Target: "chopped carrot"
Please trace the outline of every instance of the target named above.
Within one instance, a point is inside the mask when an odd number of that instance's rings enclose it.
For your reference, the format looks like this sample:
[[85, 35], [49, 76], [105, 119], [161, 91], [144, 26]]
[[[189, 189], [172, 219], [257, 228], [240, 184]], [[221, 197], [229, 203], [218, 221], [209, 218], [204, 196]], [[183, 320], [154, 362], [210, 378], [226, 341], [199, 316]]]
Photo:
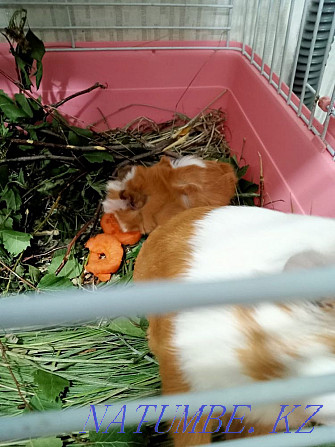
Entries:
[[114, 236], [122, 243], [120, 244], [129, 245], [133, 245], [137, 243], [140, 239], [141, 237], [141, 233], [137, 231], [133, 231], [135, 232], [119, 232], [114, 234]]
[[96, 275], [100, 281], [105, 282], [105, 281], [109, 281], [111, 277], [111, 274], [110, 273], [104, 274], [101, 273]]
[[90, 250], [88, 262], [86, 266], [86, 271], [92, 273], [99, 278], [100, 281], [107, 281], [111, 278], [111, 273], [115, 273], [119, 268], [121, 264], [123, 255], [123, 248], [121, 244], [128, 245], [132, 245], [139, 241], [141, 237], [141, 232], [122, 232], [114, 215], [106, 212], [102, 217], [100, 223], [104, 233], [99, 234], [89, 239], [84, 246]]
[[115, 236], [122, 244], [127, 245], [132, 245], [138, 242], [141, 237], [141, 233], [137, 231], [129, 232], [122, 232], [116, 219], [114, 215], [110, 213], [105, 213], [102, 217], [100, 223], [101, 227], [106, 234], [111, 234]]
[[105, 275], [116, 272], [120, 266], [123, 255], [123, 249], [120, 241], [113, 236], [103, 233], [89, 239], [85, 246], [90, 249], [90, 254], [88, 262], [85, 268], [87, 271], [92, 273], [96, 276], [101, 274]]
[[104, 213], [100, 221], [100, 224], [102, 229], [104, 233], [109, 234], [113, 234], [121, 231], [120, 227], [113, 213]]

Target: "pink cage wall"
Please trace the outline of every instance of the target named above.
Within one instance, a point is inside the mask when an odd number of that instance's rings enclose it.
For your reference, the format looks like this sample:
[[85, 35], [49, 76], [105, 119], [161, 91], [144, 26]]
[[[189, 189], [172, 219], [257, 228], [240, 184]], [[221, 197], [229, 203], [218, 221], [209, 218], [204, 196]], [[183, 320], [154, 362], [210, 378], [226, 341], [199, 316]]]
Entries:
[[[227, 92], [211, 105], [215, 108], [221, 107], [227, 114], [227, 138], [233, 152], [239, 157], [245, 137], [243, 157], [250, 166], [249, 177], [257, 182], [259, 178], [259, 152], [262, 158], [265, 184], [265, 202], [273, 202], [267, 206], [283, 211], [335, 217], [335, 164], [320, 138], [314, 135], [260, 73], [240, 52], [232, 50], [146, 50], [142, 47], [140, 51], [65, 51], [49, 52], [45, 55], [43, 80], [40, 91], [44, 103], [50, 104], [97, 82], [108, 84], [107, 90], [97, 90], [68, 102], [59, 109], [63, 114], [79, 118], [73, 123], [83, 127], [96, 122], [99, 130], [107, 128], [98, 109], [107, 117], [110, 128], [124, 125], [138, 116], [146, 116], [156, 121], [168, 120], [176, 110], [194, 117], [226, 88]], [[4, 45], [0, 47], [1, 68], [16, 79], [12, 55], [8, 55], [8, 47]], [[0, 77], [0, 87], [8, 94], [17, 93], [16, 87], [3, 77]]]

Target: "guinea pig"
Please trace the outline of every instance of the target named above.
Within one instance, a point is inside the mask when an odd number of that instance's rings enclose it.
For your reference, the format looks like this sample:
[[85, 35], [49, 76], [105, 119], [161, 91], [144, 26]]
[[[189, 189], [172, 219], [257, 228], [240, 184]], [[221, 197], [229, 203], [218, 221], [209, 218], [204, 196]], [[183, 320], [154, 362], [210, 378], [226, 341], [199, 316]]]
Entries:
[[237, 180], [233, 167], [228, 163], [208, 161], [197, 158], [188, 156], [175, 160], [171, 160], [167, 157], [163, 157], [160, 162], [150, 167], [136, 166], [131, 167], [124, 177], [114, 181], [109, 181], [107, 185], [107, 196], [103, 204], [105, 213], [114, 213], [123, 231], [139, 231], [143, 234], [148, 234], [159, 225], [164, 223], [177, 214], [189, 208], [204, 206], [219, 206], [228, 205], [235, 194], [235, 188]]
[[[319, 302], [296, 301], [283, 304], [261, 303], [248, 307], [236, 305], [195, 308], [161, 316], [149, 316], [148, 340], [150, 349], [158, 359], [163, 393], [170, 394], [246, 385], [256, 381], [327, 374], [335, 373], [335, 297]], [[134, 275], [134, 281], [174, 280], [195, 282], [253, 277], [316, 265], [335, 264], [335, 219], [291, 214], [255, 207], [240, 207], [228, 206], [219, 208], [203, 207], [184, 211], [155, 229], [144, 243], [136, 261]], [[244, 420], [235, 420], [235, 430], [228, 426], [221, 428], [221, 432], [230, 429], [225, 438], [241, 437], [272, 432], [283, 402], [243, 411], [238, 416], [246, 415]], [[290, 428], [298, 428], [317, 408], [305, 409], [306, 404], [324, 407], [310, 419], [314, 423], [335, 424], [335, 393], [311, 398], [297, 408], [289, 416]], [[175, 447], [205, 444], [211, 443], [211, 432], [218, 430], [218, 420], [210, 420], [204, 429], [207, 416], [203, 416], [190, 434], [192, 423], [183, 434], [176, 421], [170, 425]], [[244, 427], [254, 427], [250, 433], [247, 428], [240, 435], [229, 435], [231, 431], [239, 432]], [[285, 430], [284, 419], [276, 427], [276, 431]], [[241, 403], [248, 404], [241, 395]]]

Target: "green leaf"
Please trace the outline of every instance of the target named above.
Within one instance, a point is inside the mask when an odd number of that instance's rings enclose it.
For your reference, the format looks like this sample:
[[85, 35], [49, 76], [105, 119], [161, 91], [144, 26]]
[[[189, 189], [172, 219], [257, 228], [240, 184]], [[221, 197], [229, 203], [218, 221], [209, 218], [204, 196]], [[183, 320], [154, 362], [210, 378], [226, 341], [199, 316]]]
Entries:
[[257, 193], [260, 186], [252, 182], [248, 181], [244, 179], [240, 179], [239, 183], [238, 184], [240, 191], [240, 192], [247, 193]]
[[69, 131], [68, 138], [69, 144], [77, 146], [80, 145], [87, 145], [89, 139], [90, 140], [93, 136], [93, 132], [87, 129], [80, 128], [73, 126], [71, 126], [71, 130]]
[[105, 151], [100, 151], [96, 150], [96, 151], [88, 153], [85, 153], [84, 156], [89, 162], [94, 163], [101, 163], [107, 161], [113, 162], [114, 161], [114, 157], [109, 153]]
[[34, 374], [34, 383], [39, 387], [39, 393], [43, 393], [45, 397], [51, 400], [56, 400], [56, 398], [68, 388], [70, 384], [69, 381], [55, 374], [47, 372], [43, 370], [37, 370]]
[[52, 401], [48, 398], [42, 393], [36, 393], [29, 402], [29, 403], [33, 408], [33, 409], [38, 411], [51, 410], [58, 410], [62, 408], [62, 403], [60, 399]]
[[[25, 58], [20, 57], [20, 56], [16, 51], [15, 55], [15, 59], [16, 63], [19, 68], [24, 88], [29, 90], [32, 83], [29, 76], [30, 75], [30, 71], [33, 60], [33, 59], [26, 56], [25, 54]], [[27, 64], [27, 62], [28, 61], [23, 59], [29, 59], [30, 59]]]
[[31, 118], [33, 117], [33, 112], [31, 108], [27, 99], [23, 93], [19, 93], [21, 94], [16, 94], [14, 95], [15, 99], [16, 102], [25, 113]]
[[[112, 429], [110, 428], [108, 429], [108, 433], [103, 433], [104, 430], [100, 432], [90, 431], [89, 434], [89, 440], [99, 445], [99, 447], [130, 447], [141, 446], [145, 445], [144, 439], [144, 435], [140, 433], [137, 434], [133, 432], [136, 431], [137, 426], [128, 426], [124, 428], [124, 433], [118, 433], [121, 428], [121, 423], [114, 426], [117, 427]], [[121, 422], [121, 415], [116, 419]]]
[[0, 166], [0, 188], [5, 188], [9, 180], [9, 173], [8, 166], [6, 165], [2, 165], [4, 166]]
[[40, 270], [37, 268], [31, 265], [28, 266], [29, 275], [32, 281], [35, 283], [39, 281], [41, 274]]
[[50, 437], [48, 438], [42, 438], [30, 440], [25, 446], [26, 447], [62, 447], [63, 443], [61, 439], [54, 437]]
[[240, 179], [246, 174], [246, 173], [249, 167], [249, 165], [246, 165], [240, 168], [239, 167], [236, 173], [239, 180]]
[[87, 183], [90, 187], [96, 191], [102, 198], [105, 194], [105, 190], [106, 186], [105, 181], [97, 181], [95, 182], [92, 178], [92, 176], [88, 174], [86, 177]]
[[18, 146], [20, 150], [25, 150], [23, 151], [27, 150], [31, 150], [34, 149], [34, 146], [32, 145], [20, 145]]
[[41, 61], [37, 61], [36, 65], [37, 69], [35, 73], [36, 83], [36, 89], [39, 89], [40, 84], [42, 79], [43, 73], [43, 66]]
[[38, 288], [42, 290], [56, 290], [63, 289], [69, 287], [73, 286], [72, 285], [71, 281], [67, 278], [63, 277], [59, 277], [57, 276], [53, 273], [49, 273], [44, 276], [38, 284]]
[[3, 209], [4, 210], [0, 210], [0, 230], [5, 229], [12, 229], [13, 225], [13, 220], [10, 216], [10, 211]]
[[237, 159], [235, 154], [233, 154], [233, 155], [228, 158], [229, 159], [225, 158], [220, 158], [219, 160], [224, 162], [228, 162], [233, 165], [235, 169], [238, 169], [239, 167]]
[[30, 45], [31, 53], [31, 57], [37, 61], [41, 61], [45, 53], [45, 47], [43, 41], [38, 38], [31, 30], [30, 27], [26, 35], [27, 36], [25, 36]]
[[[73, 255], [70, 255], [69, 259], [57, 277], [65, 277], [71, 279], [77, 277], [81, 274], [82, 270], [82, 265], [77, 261]], [[55, 273], [55, 272], [61, 263], [67, 250], [59, 250], [53, 257], [52, 261], [48, 269], [48, 273]]]
[[21, 199], [20, 195], [15, 187], [11, 189], [10, 190], [8, 186], [7, 185], [3, 191], [2, 190], [1, 196], [1, 200], [7, 201], [6, 202], [7, 209], [17, 211], [20, 207], [22, 202]]
[[8, 95], [4, 93], [4, 91], [0, 89], [0, 108], [6, 117], [12, 121], [12, 122], [16, 122], [20, 118], [26, 118], [30, 116], [22, 109], [17, 107], [12, 99], [10, 99]]
[[[141, 328], [134, 325], [128, 318], [124, 317], [119, 317], [115, 319], [108, 325], [109, 330], [113, 332], [119, 333], [123, 335], [133, 336], [136, 337], [143, 338], [145, 337], [145, 333]], [[140, 320], [139, 323], [140, 325]]]
[[30, 244], [30, 239], [33, 237], [30, 234], [7, 229], [0, 231], [3, 240], [3, 244], [6, 250], [13, 255], [16, 256], [26, 249]]

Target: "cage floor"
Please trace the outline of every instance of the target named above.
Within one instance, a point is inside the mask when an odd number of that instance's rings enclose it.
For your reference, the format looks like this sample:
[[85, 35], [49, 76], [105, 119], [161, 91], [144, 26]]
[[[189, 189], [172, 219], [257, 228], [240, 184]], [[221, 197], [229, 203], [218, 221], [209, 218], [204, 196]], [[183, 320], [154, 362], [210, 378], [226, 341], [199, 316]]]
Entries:
[[[267, 206], [283, 211], [335, 217], [335, 164], [319, 138], [312, 133], [296, 114], [240, 52], [231, 50], [145, 50], [139, 51], [119, 51], [48, 52], [45, 57], [41, 92], [44, 103], [51, 103], [99, 82], [108, 86], [106, 90], [98, 90], [72, 100], [59, 109], [75, 123], [83, 127], [95, 123], [99, 131], [107, 128], [103, 115], [111, 128], [124, 125], [139, 116], [146, 116], [158, 122], [170, 119], [174, 112], [180, 112], [192, 117], [211, 104], [212, 109], [221, 107], [227, 114], [227, 138], [233, 152], [240, 156], [243, 145], [243, 157], [250, 166], [249, 178], [259, 181], [260, 155], [263, 164], [265, 187], [265, 202]], [[3, 45], [2, 67], [6, 72], [16, 77], [12, 58]], [[2, 77], [0, 85], [5, 91], [15, 93], [15, 87]]]

